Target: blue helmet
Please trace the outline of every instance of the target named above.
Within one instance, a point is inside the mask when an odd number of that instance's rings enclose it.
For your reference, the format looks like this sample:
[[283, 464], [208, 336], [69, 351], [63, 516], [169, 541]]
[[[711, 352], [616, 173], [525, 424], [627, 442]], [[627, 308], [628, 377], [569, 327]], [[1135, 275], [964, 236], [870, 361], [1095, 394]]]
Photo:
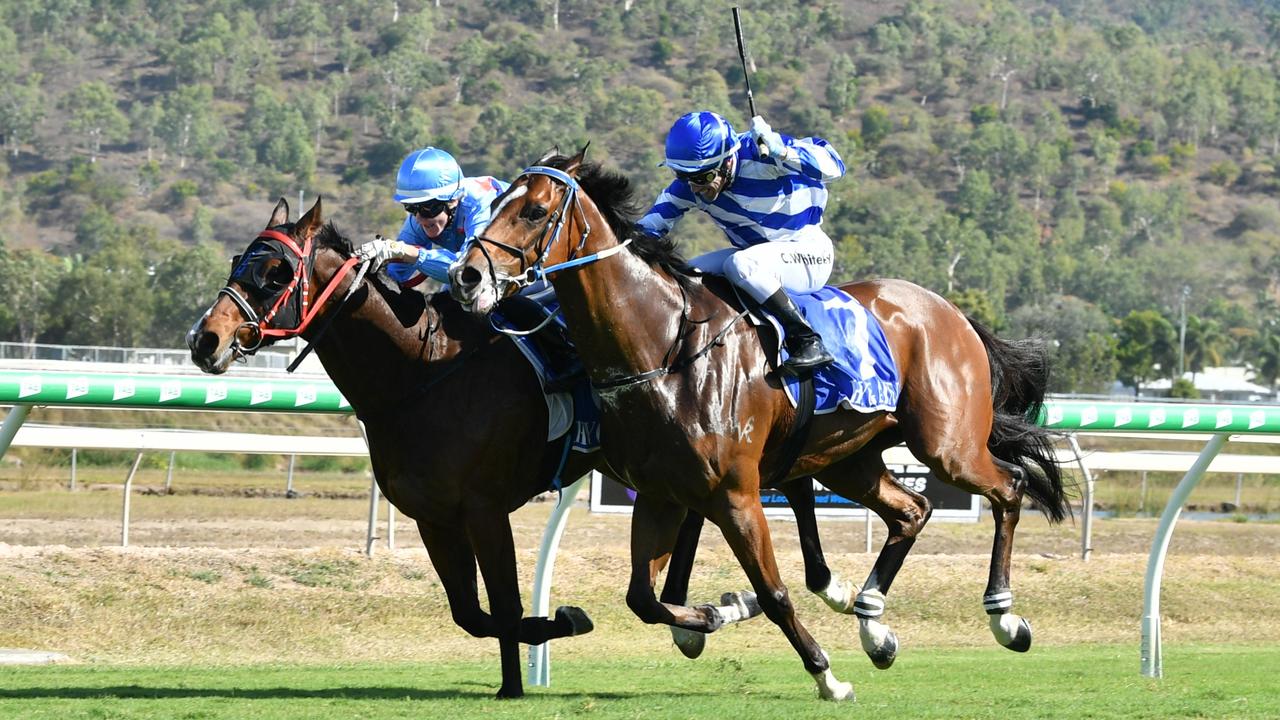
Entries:
[[459, 165], [452, 155], [445, 151], [434, 147], [428, 147], [410, 153], [401, 164], [397, 176], [395, 201], [403, 203], [415, 203], [430, 200], [452, 200], [462, 193], [461, 183], [463, 176]]
[[686, 114], [677, 119], [667, 134], [665, 144], [665, 160], [659, 165], [665, 165], [678, 172], [694, 172], [715, 167], [736, 151], [738, 138], [728, 121], [718, 114], [710, 111], [698, 111]]

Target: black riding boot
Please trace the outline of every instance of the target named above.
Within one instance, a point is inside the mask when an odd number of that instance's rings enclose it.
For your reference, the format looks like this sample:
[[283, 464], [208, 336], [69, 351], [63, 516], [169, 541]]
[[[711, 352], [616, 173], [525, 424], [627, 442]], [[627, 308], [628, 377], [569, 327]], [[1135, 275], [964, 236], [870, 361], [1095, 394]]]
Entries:
[[762, 307], [780, 322], [785, 332], [785, 346], [789, 354], [781, 369], [799, 376], [805, 375], [833, 362], [833, 358], [824, 348], [821, 338], [807, 323], [801, 315], [798, 308], [784, 290], [780, 289], [762, 303]]

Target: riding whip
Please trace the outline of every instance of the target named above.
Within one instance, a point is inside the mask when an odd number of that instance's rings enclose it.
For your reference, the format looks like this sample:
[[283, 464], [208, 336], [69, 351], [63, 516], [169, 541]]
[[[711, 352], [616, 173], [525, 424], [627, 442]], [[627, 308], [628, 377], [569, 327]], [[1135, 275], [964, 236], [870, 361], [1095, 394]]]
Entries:
[[[755, 109], [748, 68], [746, 48], [741, 25], [739, 8], [735, 6], [732, 11], [737, 43], [738, 52], [743, 69], [747, 100], [749, 105], [750, 117], [755, 118], [757, 114]], [[758, 149], [761, 157], [768, 157], [768, 149], [763, 142], [757, 141]]]

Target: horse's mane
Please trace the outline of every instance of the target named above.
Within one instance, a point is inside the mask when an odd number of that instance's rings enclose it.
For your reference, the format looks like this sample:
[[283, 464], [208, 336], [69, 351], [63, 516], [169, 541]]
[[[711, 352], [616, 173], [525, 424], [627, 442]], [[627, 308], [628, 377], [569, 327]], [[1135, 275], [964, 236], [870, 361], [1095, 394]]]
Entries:
[[316, 241], [319, 246], [335, 250], [345, 257], [350, 257], [354, 251], [352, 244], [349, 239], [342, 235], [336, 228], [332, 222], [327, 222], [316, 235]]
[[[657, 265], [681, 285], [688, 287], [696, 274], [679, 251], [677, 242], [669, 235], [658, 239], [639, 230], [636, 223], [646, 208], [638, 198], [629, 178], [618, 172], [607, 170], [597, 163], [582, 163], [577, 172], [577, 179], [584, 192], [590, 197], [606, 220], [614, 234], [621, 240], [630, 239], [629, 250], [651, 265]], [[549, 166], [562, 170], [570, 160], [567, 156], [556, 155], [544, 163]]]

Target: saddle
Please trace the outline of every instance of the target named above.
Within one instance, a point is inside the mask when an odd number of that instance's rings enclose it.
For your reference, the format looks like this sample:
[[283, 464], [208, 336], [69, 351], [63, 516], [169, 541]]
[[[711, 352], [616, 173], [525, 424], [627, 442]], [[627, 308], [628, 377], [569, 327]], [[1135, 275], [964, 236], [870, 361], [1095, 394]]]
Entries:
[[562, 322], [557, 319], [548, 319], [554, 311], [536, 299], [521, 295], [515, 295], [501, 301], [496, 308], [508, 325], [522, 332], [530, 332], [538, 328], [530, 337], [545, 360], [545, 392], [549, 394], [571, 391], [587, 375], [584, 368]]

